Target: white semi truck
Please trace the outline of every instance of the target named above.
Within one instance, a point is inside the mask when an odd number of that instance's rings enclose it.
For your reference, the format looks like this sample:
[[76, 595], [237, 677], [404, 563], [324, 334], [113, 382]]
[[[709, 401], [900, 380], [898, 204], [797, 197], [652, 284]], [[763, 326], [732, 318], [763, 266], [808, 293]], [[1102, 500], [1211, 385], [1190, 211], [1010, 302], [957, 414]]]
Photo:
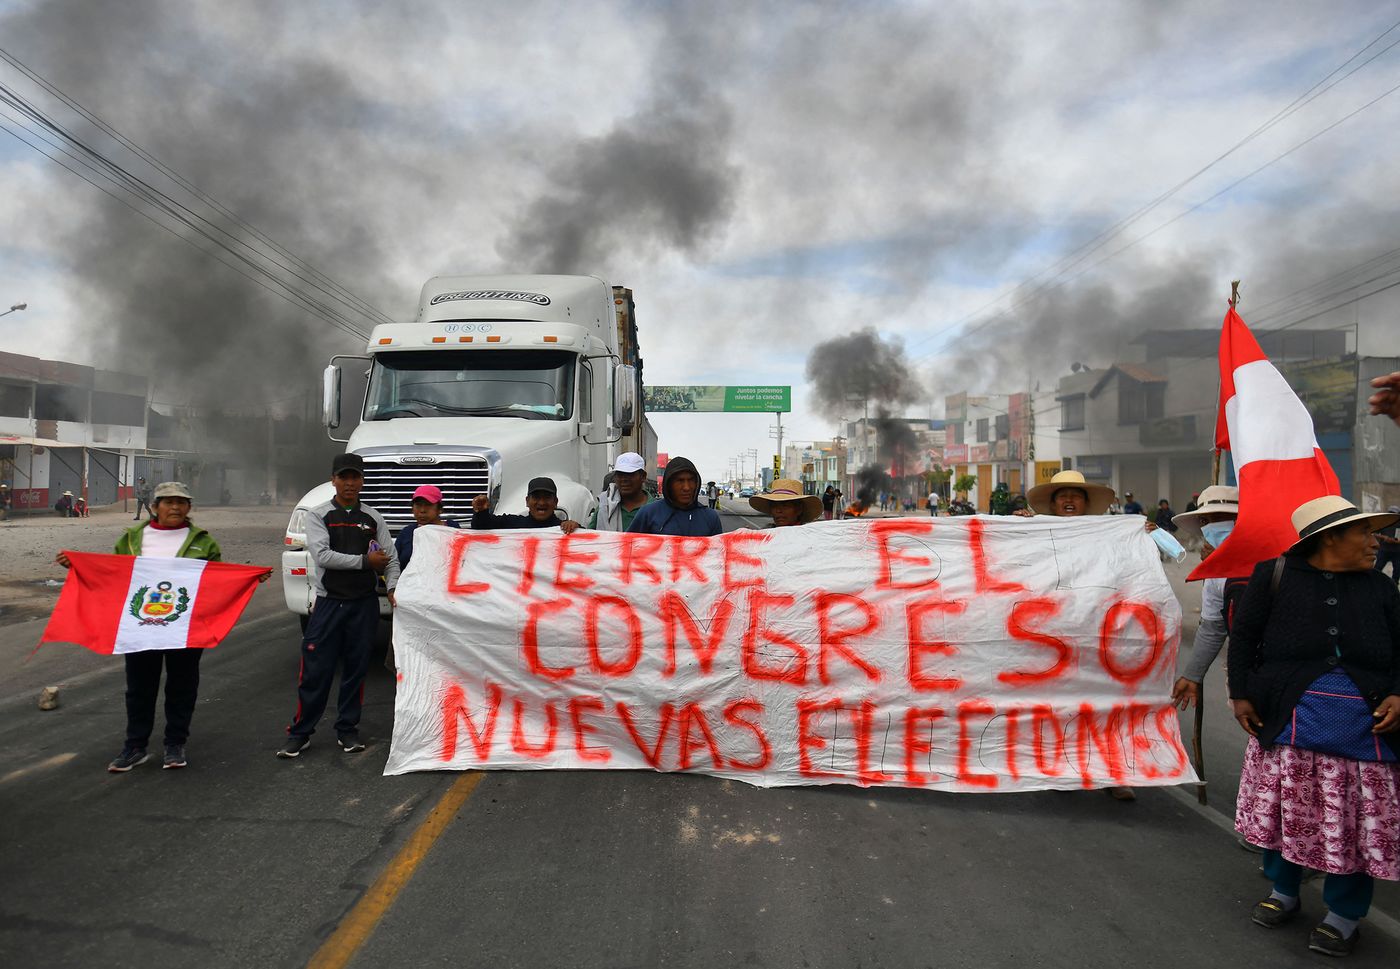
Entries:
[[[332, 438], [364, 458], [365, 478], [362, 501], [380, 511], [395, 534], [412, 520], [411, 495], [422, 484], [437, 485], [444, 494], [444, 516], [467, 523], [473, 497], [485, 493], [499, 510], [523, 513], [528, 480], [546, 474], [558, 485], [560, 510], [584, 522], [597, 504], [595, 495], [618, 453], [637, 450], [655, 467], [656, 439], [642, 413], [641, 368], [631, 291], [589, 275], [436, 276], [423, 285], [415, 322], [378, 325], [369, 338], [365, 356], [336, 356], [323, 374], [323, 419]], [[313, 601], [304, 526], [306, 511], [333, 496], [329, 479], [306, 493], [293, 512], [286, 532], [282, 570], [288, 609], [306, 618]], [[348, 438], [340, 438], [343, 367], [360, 368], [369, 378], [359, 422]]]

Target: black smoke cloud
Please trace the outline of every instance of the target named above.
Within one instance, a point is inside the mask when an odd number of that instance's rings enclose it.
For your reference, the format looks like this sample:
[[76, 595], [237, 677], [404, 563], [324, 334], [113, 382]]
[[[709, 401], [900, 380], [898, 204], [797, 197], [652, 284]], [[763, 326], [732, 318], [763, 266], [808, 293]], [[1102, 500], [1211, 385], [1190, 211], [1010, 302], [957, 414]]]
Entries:
[[901, 342], [896, 339], [884, 339], [872, 328], [864, 328], [853, 333], [829, 339], [813, 347], [806, 360], [806, 376], [811, 386], [814, 406], [829, 417], [858, 417], [866, 405], [877, 414], [914, 403], [924, 398], [924, 392], [908, 360]]
[[966, 333], [952, 338], [929, 363], [926, 379], [937, 397], [960, 391], [1002, 393], [1025, 389], [1029, 380], [1054, 381], [1076, 362], [1099, 368], [1129, 357], [1131, 341], [1146, 330], [1172, 330], [1218, 326], [1229, 287], [1210, 275], [1206, 261], [1157, 268], [1138, 277], [1145, 285], [1128, 293], [1106, 284], [1061, 287], [1027, 299], [1023, 307], [972, 323]]
[[562, 154], [548, 172], [549, 187], [527, 208], [499, 249], [506, 262], [526, 272], [568, 273], [593, 271], [620, 250], [637, 251], [658, 248], [692, 254], [723, 227], [732, 211], [740, 173], [726, 158], [732, 124], [728, 107], [694, 77], [673, 77], [643, 111], [622, 120], [606, 135], [580, 142]]

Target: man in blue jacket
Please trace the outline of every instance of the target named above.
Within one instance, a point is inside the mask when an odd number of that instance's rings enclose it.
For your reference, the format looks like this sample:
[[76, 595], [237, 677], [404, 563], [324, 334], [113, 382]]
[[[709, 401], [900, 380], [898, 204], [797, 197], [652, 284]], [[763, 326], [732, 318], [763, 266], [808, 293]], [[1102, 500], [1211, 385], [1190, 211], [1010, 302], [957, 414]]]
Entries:
[[663, 499], [643, 506], [637, 513], [627, 531], [654, 534], [689, 536], [710, 536], [722, 534], [723, 528], [719, 514], [715, 510], [698, 504], [701, 479], [693, 463], [684, 457], [672, 457], [664, 470], [661, 487]]

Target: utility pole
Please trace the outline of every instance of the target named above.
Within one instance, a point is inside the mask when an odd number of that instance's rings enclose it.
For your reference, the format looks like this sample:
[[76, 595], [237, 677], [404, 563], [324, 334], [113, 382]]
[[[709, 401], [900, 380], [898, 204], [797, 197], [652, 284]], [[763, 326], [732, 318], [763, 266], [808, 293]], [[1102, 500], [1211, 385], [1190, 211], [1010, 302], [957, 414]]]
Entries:
[[775, 466], [775, 472], [777, 476], [781, 476], [783, 464], [785, 460], [783, 448], [783, 430], [781, 422], [781, 412], [775, 413], [776, 423], [776, 429], [772, 428], [769, 429], [770, 438], [776, 436], [776, 454], [777, 462]]

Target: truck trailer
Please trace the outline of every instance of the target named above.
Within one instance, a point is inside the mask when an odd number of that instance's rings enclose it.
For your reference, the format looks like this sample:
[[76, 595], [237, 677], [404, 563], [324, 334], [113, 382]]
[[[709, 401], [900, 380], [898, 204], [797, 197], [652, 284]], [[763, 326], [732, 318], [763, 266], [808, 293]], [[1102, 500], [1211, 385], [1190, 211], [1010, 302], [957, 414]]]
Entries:
[[[381, 512], [394, 535], [412, 521], [411, 498], [415, 488], [429, 483], [442, 489], [444, 517], [467, 521], [475, 495], [487, 494], [494, 509], [523, 513], [528, 480], [545, 474], [558, 485], [560, 512], [584, 522], [596, 506], [596, 496], [618, 453], [635, 450], [654, 466], [657, 440], [642, 412], [642, 370], [631, 291], [589, 275], [434, 276], [423, 285], [414, 322], [377, 325], [363, 355], [337, 355], [323, 373], [323, 421], [331, 437], [363, 457], [366, 479], [360, 500]], [[313, 603], [311, 578], [316, 567], [305, 550], [305, 517], [310, 509], [334, 495], [328, 479], [310, 490], [297, 504], [286, 530], [282, 569], [286, 606], [305, 620]], [[358, 368], [368, 378], [358, 424], [347, 437], [340, 437], [346, 367]], [[381, 597], [381, 614], [388, 614], [387, 600]]]

